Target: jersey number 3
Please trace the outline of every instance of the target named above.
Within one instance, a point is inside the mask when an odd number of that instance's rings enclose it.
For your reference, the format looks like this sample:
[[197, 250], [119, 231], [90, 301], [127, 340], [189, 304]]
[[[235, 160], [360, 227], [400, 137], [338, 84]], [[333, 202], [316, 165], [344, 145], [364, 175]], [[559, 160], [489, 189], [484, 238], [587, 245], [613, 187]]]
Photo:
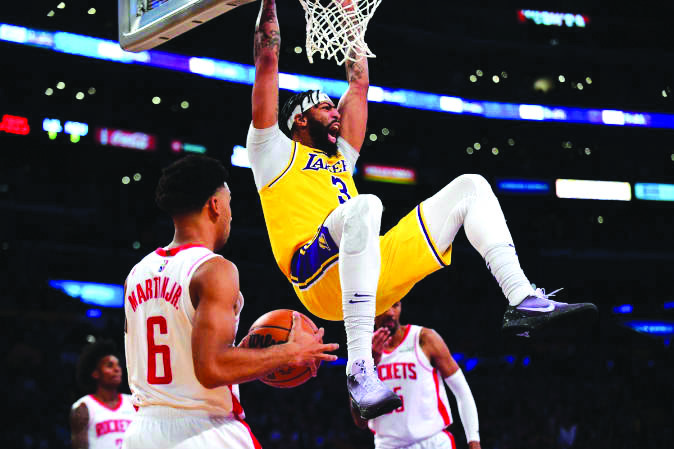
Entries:
[[[168, 384], [172, 382], [172, 375], [170, 357], [170, 348], [166, 345], [159, 345], [155, 344], [155, 329], [158, 327], [159, 334], [167, 335], [167, 323], [165, 317], [161, 316], [153, 316], [148, 318], [147, 323], [148, 364], [148, 371], [147, 380], [149, 384]], [[159, 376], [157, 373], [157, 356], [160, 355], [163, 367], [163, 375]]]
[[348, 193], [348, 189], [346, 185], [343, 180], [336, 176], [332, 176], [332, 184], [337, 187], [339, 191], [342, 195], [338, 195], [338, 199], [341, 205], [347, 201], [347, 200], [351, 199], [351, 195]]

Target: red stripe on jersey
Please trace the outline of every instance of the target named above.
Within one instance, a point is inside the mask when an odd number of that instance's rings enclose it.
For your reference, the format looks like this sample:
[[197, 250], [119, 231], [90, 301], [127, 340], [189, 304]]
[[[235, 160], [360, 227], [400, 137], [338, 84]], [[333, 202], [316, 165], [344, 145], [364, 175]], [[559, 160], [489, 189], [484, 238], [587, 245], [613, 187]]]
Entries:
[[232, 399], [232, 412], [237, 418], [243, 415], [244, 411], [240, 403], [235, 395], [234, 396], [233, 390], [231, 385], [226, 386], [229, 388], [231, 397]]
[[254, 449], [262, 449], [261, 445], [252, 432], [250, 428], [246, 422], [244, 420], [237, 416], [236, 419], [245, 426], [248, 431], [253, 443]]
[[226, 386], [229, 388], [232, 400], [232, 412], [237, 420], [243, 424], [247, 429], [252, 440], [255, 449], [262, 449], [262, 447], [252, 432], [249, 426], [241, 417], [243, 414], [243, 409], [240, 403], [237, 398], [234, 394], [231, 385]]
[[196, 247], [205, 247], [204, 245], [196, 243], [190, 243], [171, 248], [170, 249], [158, 248], [155, 252], [159, 255], [163, 257], [170, 257], [174, 256], [179, 252], [185, 249]]
[[408, 324], [403, 337], [399, 344], [394, 348], [393, 348], [389, 351], [388, 351], [384, 349], [383, 352], [387, 354], [389, 354], [396, 350], [405, 340], [407, 337], [411, 329], [411, 325]]
[[117, 404], [114, 408], [107, 405], [99, 400], [95, 395], [91, 394], [88, 396], [91, 398], [99, 404], [107, 409], [112, 411], [116, 411], [121, 407], [122, 403], [122, 395], [118, 393], [118, 402]]
[[206, 254], [208, 255], [205, 255], [200, 258], [195, 262], [193, 264], [188, 271], [187, 277], [189, 278], [191, 276], [192, 272], [197, 264], [201, 263], [201, 261], [208, 257], [211, 257], [211, 254]]
[[447, 410], [440, 397], [439, 383], [438, 379], [437, 370], [438, 369], [434, 368], [432, 373], [435, 385], [437, 401], [438, 405], [438, 410], [444, 421], [444, 426], [448, 426], [451, 422]]
[[444, 433], [447, 434], [447, 435], [451, 442], [451, 445], [452, 449], [456, 449], [456, 445], [455, 440], [452, 433], [446, 430], [443, 430]]

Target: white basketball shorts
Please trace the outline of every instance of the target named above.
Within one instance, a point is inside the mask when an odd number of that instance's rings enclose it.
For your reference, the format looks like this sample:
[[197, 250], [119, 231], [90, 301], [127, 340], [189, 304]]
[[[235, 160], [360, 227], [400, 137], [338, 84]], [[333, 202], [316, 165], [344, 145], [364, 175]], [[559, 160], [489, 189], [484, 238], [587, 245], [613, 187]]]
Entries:
[[136, 417], [125, 433], [122, 449], [201, 449], [205, 448], [250, 449], [261, 449], [260, 445], [244, 421], [228, 417], [214, 416], [202, 411], [183, 410], [167, 407], [153, 406], [140, 408]]
[[425, 439], [410, 445], [398, 448], [399, 449], [456, 449], [454, 438], [450, 432], [443, 430]]

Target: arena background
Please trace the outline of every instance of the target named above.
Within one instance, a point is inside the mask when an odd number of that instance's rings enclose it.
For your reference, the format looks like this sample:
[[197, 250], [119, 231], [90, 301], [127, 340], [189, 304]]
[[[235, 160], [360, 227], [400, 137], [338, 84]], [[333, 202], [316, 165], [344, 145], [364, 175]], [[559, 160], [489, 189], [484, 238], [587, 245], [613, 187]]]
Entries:
[[[560, 300], [596, 302], [600, 315], [595, 326], [542, 340], [503, 340], [499, 329], [506, 303], [485, 265], [461, 233], [456, 240], [452, 266], [423, 280], [403, 302], [403, 320], [437, 329], [460, 361], [478, 404], [483, 448], [603, 448], [666, 447], [672, 444], [673, 403], [671, 337], [673, 333], [674, 202], [632, 199], [628, 201], [559, 199], [554, 192], [557, 178], [669, 184], [674, 180], [674, 115], [665, 116], [664, 127], [583, 124], [560, 121], [504, 120], [370, 103], [369, 131], [355, 178], [360, 191], [379, 195], [385, 205], [383, 231], [418, 203], [462, 173], [481, 173], [491, 182], [504, 210], [529, 280], [550, 291], [563, 286]], [[87, 305], [48, 284], [61, 279], [121, 285], [129, 269], [145, 254], [171, 241], [172, 224], [154, 205], [153, 191], [161, 167], [186, 153], [171, 151], [173, 139], [200, 146], [231, 168], [233, 226], [230, 241], [221, 253], [238, 265], [246, 303], [238, 338], [260, 314], [277, 307], [304, 310], [274, 262], [250, 169], [230, 165], [234, 146], [244, 144], [250, 117], [250, 86], [177, 71], [66, 54], [2, 39], [0, 43], [0, 255], [1, 379], [5, 421], [0, 439], [4, 448], [69, 448], [69, 405], [82, 394], [74, 383], [74, 367], [80, 350], [90, 338], [113, 338], [122, 350], [123, 309]], [[394, 89], [406, 89], [482, 101], [672, 114], [674, 63], [670, 4], [642, 2], [619, 5], [594, 0], [558, 2], [536, 1], [410, 2], [384, 0], [370, 25], [366, 40], [378, 57], [370, 62], [371, 84]], [[265, 448], [371, 448], [372, 436], [351, 425], [342, 365], [322, 366], [319, 377], [296, 389], [277, 390], [257, 382], [242, 385], [242, 402], [252, 428]], [[117, 13], [114, 1], [47, 1], [1, 5], [0, 23], [50, 33], [62, 31], [116, 41]], [[252, 38], [258, 3], [243, 6], [157, 48], [163, 52], [252, 64]], [[282, 37], [281, 72], [343, 80], [344, 69], [324, 60], [308, 65], [304, 51], [303, 10], [295, 0], [278, 1]], [[96, 143], [97, 127], [155, 134], [155, 151], [141, 151]], [[589, 19], [585, 27], [547, 26], [517, 19], [522, 9], [578, 13]], [[382, 183], [364, 179], [367, 163], [415, 169], [416, 184]], [[503, 178], [550, 181], [551, 191], [542, 195], [514, 194], [496, 188]], [[45, 118], [88, 124], [89, 134], [77, 138], [44, 122]], [[316, 319], [326, 330], [326, 340], [341, 342], [340, 357], [346, 355], [343, 325]], [[458, 413], [451, 397], [458, 448], [467, 446]], [[578, 432], [571, 446], [559, 433], [575, 424]]]

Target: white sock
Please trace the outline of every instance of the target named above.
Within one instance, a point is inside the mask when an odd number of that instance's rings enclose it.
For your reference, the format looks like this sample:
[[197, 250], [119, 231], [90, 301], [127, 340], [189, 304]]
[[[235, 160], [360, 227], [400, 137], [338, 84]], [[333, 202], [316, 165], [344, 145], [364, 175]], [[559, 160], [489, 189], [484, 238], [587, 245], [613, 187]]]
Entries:
[[487, 266], [494, 276], [511, 306], [515, 306], [519, 304], [528, 296], [534, 294], [534, 290], [520, 266], [519, 261], [514, 246], [510, 244], [503, 244], [489, 249], [484, 256]]
[[[342, 295], [343, 301], [344, 324], [347, 338], [347, 349], [348, 355], [347, 370], [347, 374], [350, 374], [351, 365], [355, 361], [359, 359], [365, 360], [366, 367], [372, 367], [374, 363], [372, 356], [372, 337], [374, 329], [374, 320], [376, 300], [376, 290], [369, 292], [363, 288], [358, 290], [349, 292], [343, 291]], [[365, 298], [361, 295], [371, 295]], [[365, 300], [365, 302], [359, 302]]]
[[346, 369], [348, 375], [354, 361], [363, 358], [368, 369], [374, 365], [372, 357], [372, 339], [376, 306], [376, 295], [381, 263], [379, 236], [382, 208], [380, 200], [372, 195], [361, 195], [351, 200], [355, 203], [347, 209], [340, 243], [339, 258], [340, 279], [342, 290], [342, 304], [347, 342], [348, 361]]

